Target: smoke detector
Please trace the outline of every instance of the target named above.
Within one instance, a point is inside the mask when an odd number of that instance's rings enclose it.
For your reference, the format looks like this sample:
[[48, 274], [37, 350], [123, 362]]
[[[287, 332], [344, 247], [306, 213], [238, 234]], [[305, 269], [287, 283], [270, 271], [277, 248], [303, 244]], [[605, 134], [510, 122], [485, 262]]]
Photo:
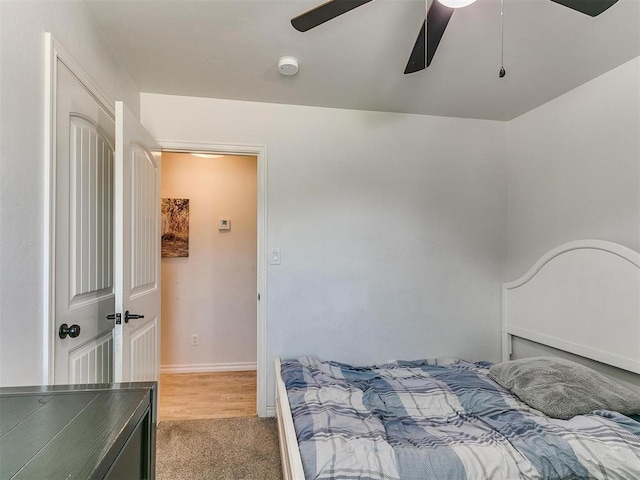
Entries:
[[294, 57], [286, 56], [279, 59], [278, 64], [278, 69], [281, 74], [287, 76], [295, 75], [299, 69], [299, 64], [298, 60]]

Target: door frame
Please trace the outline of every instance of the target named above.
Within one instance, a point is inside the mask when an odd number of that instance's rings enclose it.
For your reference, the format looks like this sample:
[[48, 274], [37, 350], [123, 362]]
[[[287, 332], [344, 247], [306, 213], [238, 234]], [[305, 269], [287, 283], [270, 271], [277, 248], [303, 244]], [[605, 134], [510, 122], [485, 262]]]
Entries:
[[226, 144], [210, 142], [186, 142], [156, 139], [163, 152], [188, 153], [198, 153], [257, 156], [257, 196], [258, 200], [257, 219], [257, 291], [260, 298], [257, 302], [257, 411], [259, 417], [268, 417], [267, 403], [267, 274], [267, 188], [267, 145], [251, 144]]
[[61, 61], [102, 107], [115, 121], [115, 104], [91, 79], [82, 68], [54, 37], [50, 32], [45, 32], [44, 38], [45, 48], [45, 63], [44, 67], [45, 79], [44, 118], [44, 180], [43, 191], [44, 211], [43, 280], [42, 367], [42, 385], [55, 384], [55, 356], [56, 330], [55, 307], [55, 266], [56, 200], [56, 128], [57, 62]]

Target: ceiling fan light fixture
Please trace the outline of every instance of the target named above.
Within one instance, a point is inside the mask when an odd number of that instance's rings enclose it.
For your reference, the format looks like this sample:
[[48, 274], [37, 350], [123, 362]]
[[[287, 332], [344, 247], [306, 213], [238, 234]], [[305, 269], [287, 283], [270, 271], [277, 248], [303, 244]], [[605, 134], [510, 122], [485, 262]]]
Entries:
[[475, 2], [477, 0], [436, 0], [440, 3], [445, 6], [449, 8], [460, 8], [468, 6]]

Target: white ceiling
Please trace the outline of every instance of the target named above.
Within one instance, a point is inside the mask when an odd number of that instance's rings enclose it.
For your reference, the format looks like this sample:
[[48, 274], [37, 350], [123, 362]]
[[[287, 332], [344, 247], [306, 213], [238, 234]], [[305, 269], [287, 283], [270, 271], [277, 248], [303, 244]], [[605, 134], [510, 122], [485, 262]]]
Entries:
[[[633, 58], [640, 55], [640, 0], [621, 0], [603, 14], [593, 18], [547, 0], [504, 0], [504, 64], [508, 75], [498, 79], [501, 51], [500, 0], [481, 0], [454, 13], [429, 69], [409, 75], [402, 74], [424, 17], [425, 3], [421, 0], [375, 0], [303, 34], [293, 29], [289, 19], [325, 1], [315, 0], [84, 0], [110, 44], [144, 92], [278, 103], [503, 120], [509, 120], [548, 101]], [[276, 69], [279, 57], [292, 55], [300, 60], [300, 72], [294, 77], [282, 77]]]

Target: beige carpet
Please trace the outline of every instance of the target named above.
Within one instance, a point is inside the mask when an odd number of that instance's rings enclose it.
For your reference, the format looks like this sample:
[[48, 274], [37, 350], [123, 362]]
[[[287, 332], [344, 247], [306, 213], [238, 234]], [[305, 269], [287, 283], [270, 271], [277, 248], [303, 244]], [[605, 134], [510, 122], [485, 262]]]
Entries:
[[157, 429], [156, 476], [157, 480], [282, 480], [278, 441], [277, 424], [274, 418], [243, 417], [239, 418], [161, 422]]

